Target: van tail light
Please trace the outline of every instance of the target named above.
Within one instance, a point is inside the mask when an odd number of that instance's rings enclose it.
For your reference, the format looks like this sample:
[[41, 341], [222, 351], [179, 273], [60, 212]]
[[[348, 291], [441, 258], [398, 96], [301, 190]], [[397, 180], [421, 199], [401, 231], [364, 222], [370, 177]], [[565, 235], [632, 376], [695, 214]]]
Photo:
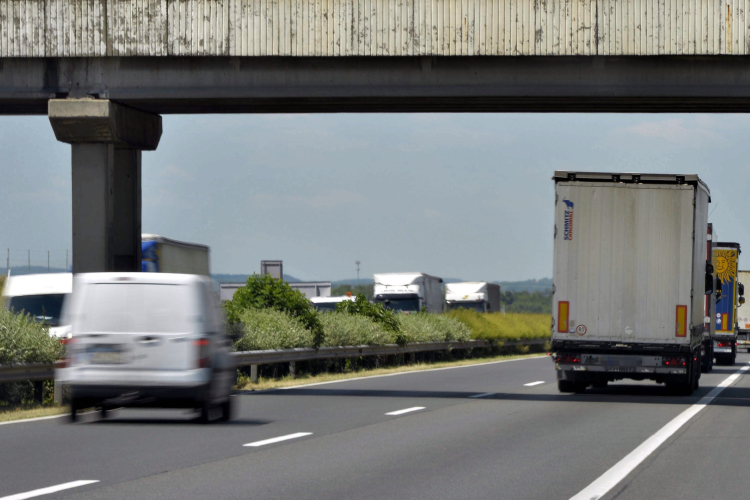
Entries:
[[572, 354], [558, 354], [555, 359], [556, 363], [569, 364], [577, 364], [581, 362], [580, 356]]
[[200, 339], [193, 342], [198, 349], [197, 368], [211, 368], [211, 363], [209, 350], [210, 346], [208, 339]]
[[60, 344], [62, 344], [64, 349], [63, 358], [59, 366], [61, 368], [66, 368], [71, 365], [71, 354], [70, 350], [72, 349], [75, 339], [69, 337], [60, 339]]
[[663, 365], [665, 366], [682, 367], [686, 367], [686, 359], [683, 357], [663, 357]]

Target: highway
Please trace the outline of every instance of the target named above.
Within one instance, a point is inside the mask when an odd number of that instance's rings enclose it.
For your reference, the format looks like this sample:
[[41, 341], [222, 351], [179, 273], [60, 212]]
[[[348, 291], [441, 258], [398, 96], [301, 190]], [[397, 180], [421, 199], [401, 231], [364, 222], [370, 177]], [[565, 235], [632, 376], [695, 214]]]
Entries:
[[329, 498], [451, 498], [554, 499], [585, 498], [628, 499], [743, 498], [747, 495], [746, 468], [750, 396], [750, 355], [742, 353], [734, 367], [718, 367], [701, 378], [701, 388], [691, 397], [670, 396], [662, 385], [625, 381], [579, 395], [558, 394], [552, 361], [546, 357], [360, 379], [282, 390], [236, 394], [237, 416], [231, 423], [199, 424], [192, 413], [179, 410], [118, 410], [102, 421], [97, 413], [86, 415], [79, 424], [68, 424], [66, 417], [0, 425], [0, 498], [162, 499]]

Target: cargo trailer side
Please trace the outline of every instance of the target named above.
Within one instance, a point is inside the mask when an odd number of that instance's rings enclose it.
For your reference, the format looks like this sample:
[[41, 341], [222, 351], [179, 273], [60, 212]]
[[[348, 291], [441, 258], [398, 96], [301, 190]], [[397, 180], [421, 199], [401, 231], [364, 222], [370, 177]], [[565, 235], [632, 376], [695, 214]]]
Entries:
[[553, 319], [552, 339], [561, 390], [567, 392], [620, 379], [648, 379], [678, 385], [683, 393], [697, 386], [705, 313], [706, 232], [709, 195], [708, 189], [697, 177], [637, 174], [603, 174], [556, 172]]
[[[750, 352], [750, 303], [745, 302], [739, 306], [737, 310], [738, 341], [738, 348], [743, 348]], [[738, 271], [738, 282], [744, 285], [750, 283], [750, 271]]]

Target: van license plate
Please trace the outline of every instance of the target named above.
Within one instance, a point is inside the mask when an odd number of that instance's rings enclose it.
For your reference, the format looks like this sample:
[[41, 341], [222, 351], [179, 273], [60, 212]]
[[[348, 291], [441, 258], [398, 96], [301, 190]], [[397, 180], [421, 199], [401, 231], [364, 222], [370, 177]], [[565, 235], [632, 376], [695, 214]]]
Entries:
[[609, 367], [608, 366], [607, 371], [614, 372], [624, 372], [626, 373], [635, 372], [636, 368], [637, 367], [622, 366], [618, 366], [620, 367]]
[[96, 346], [89, 349], [89, 358], [91, 364], [123, 364], [123, 354], [118, 346]]

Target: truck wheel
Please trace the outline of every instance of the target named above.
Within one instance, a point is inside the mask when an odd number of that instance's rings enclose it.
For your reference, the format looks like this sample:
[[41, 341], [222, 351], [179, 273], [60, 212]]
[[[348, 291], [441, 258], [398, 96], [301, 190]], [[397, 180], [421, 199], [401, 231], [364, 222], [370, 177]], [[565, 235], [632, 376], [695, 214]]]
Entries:
[[667, 388], [669, 392], [675, 395], [684, 396], [688, 396], [692, 394], [694, 385], [692, 381], [687, 382], [677, 382], [667, 383]]
[[231, 396], [228, 397], [226, 402], [221, 405], [221, 409], [222, 413], [221, 416], [221, 421], [226, 422], [231, 420], [233, 416], [233, 401]]
[[588, 386], [588, 384], [583, 382], [578, 382], [574, 383], [574, 392], [577, 394], [583, 394]]
[[575, 385], [572, 381], [566, 380], [558, 380], [558, 388], [559, 392], [564, 393], [571, 393], [575, 392]]

